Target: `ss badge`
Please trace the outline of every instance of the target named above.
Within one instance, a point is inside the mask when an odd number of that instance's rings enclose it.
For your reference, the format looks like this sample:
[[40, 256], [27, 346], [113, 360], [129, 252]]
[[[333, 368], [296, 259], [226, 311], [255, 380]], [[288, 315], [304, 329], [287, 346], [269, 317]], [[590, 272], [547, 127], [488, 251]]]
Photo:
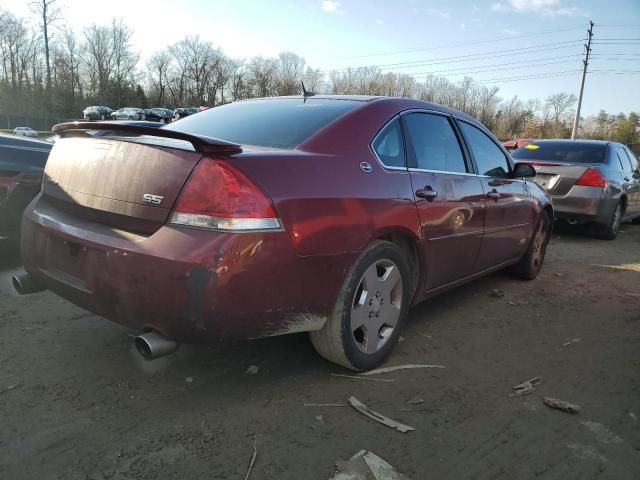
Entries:
[[162, 204], [161, 203], [164, 197], [162, 196], [147, 193], [142, 195], [143, 199], [144, 202], [156, 205]]

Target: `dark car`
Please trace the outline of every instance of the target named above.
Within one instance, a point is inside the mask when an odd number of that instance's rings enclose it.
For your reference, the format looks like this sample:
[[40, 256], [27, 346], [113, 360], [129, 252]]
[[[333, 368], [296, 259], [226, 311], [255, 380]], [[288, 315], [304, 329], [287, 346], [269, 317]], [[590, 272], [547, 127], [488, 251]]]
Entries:
[[88, 121], [103, 120], [107, 120], [111, 118], [112, 110], [111, 108], [104, 106], [89, 106], [83, 110], [83, 118]]
[[640, 222], [640, 172], [637, 158], [629, 149], [620, 143], [590, 140], [536, 140], [511, 153], [515, 161], [532, 164], [537, 171], [536, 182], [548, 191], [552, 198], [556, 217], [572, 224], [593, 224], [595, 231], [601, 238], [610, 240], [616, 237], [621, 223], [625, 221]]
[[315, 96], [311, 98], [289, 97], [245, 101], [217, 107], [158, 129], [112, 124], [108, 128], [140, 137], [77, 137], [83, 130], [96, 128], [94, 123], [69, 123], [53, 127], [61, 136], [48, 160], [42, 193], [30, 205], [23, 218], [21, 249], [27, 273], [14, 277], [14, 285], [23, 294], [47, 288], [86, 309], [141, 332], [134, 342], [146, 359], [172, 352], [179, 342], [210, 342], [220, 337], [254, 338], [308, 331], [319, 354], [350, 369], [365, 370], [378, 366], [395, 346], [409, 307], [435, 294], [507, 266], [526, 279], [535, 279], [543, 263], [553, 212], [548, 196], [526, 177], [536, 174], [530, 165], [515, 165], [498, 140], [479, 122], [460, 112], [432, 103], [400, 98]]
[[153, 108], [145, 110], [145, 117], [147, 120], [156, 121], [164, 123], [169, 123], [173, 119], [174, 115], [174, 111], [169, 109], [161, 108]]
[[111, 119], [116, 120], [145, 120], [145, 112], [143, 109], [130, 107], [125, 107], [111, 113]]
[[36, 196], [39, 191], [45, 164], [52, 147], [50, 143], [7, 135], [0, 133], [0, 238], [14, 237], [18, 234], [22, 212], [31, 200]]
[[198, 113], [198, 109], [195, 107], [179, 107], [174, 110], [174, 119], [176, 120]]

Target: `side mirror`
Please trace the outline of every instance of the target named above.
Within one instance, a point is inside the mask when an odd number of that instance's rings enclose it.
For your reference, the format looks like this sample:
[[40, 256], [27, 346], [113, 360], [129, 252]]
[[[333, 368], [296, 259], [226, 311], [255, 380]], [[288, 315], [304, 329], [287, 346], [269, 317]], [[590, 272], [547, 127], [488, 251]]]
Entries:
[[635, 179], [640, 179], [640, 170], [637, 169], [633, 172], [632, 177]]
[[522, 178], [533, 177], [537, 174], [535, 170], [530, 164], [524, 163], [516, 163], [513, 170], [513, 174], [512, 174], [514, 178]]

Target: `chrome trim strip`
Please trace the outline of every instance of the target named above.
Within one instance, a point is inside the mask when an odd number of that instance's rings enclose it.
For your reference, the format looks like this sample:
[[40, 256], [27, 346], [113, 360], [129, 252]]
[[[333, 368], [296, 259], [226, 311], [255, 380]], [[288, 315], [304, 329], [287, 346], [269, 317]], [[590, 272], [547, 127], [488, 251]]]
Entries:
[[435, 170], [416, 168], [411, 167], [411, 168], [407, 169], [411, 172], [421, 173], [444, 174], [453, 175], [468, 176], [479, 177], [479, 175], [472, 173], [465, 172], [465, 173], [461, 172], [457, 172], [445, 171]]

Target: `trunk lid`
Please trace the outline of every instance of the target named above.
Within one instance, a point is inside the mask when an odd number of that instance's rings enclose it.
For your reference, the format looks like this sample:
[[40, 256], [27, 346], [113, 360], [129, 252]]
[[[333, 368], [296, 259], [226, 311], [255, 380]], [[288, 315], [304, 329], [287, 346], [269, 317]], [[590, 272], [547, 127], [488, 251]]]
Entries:
[[536, 171], [536, 175], [533, 179], [533, 181], [548, 192], [551, 196], [562, 196], [567, 194], [581, 176], [588, 168], [596, 166], [587, 164], [551, 163], [531, 161], [522, 161], [521, 163], [530, 163]]
[[176, 141], [167, 139], [154, 143], [146, 143], [108, 138], [72, 137], [58, 140], [50, 155], [46, 165], [43, 186], [44, 198], [67, 212], [86, 219], [124, 229], [146, 233], [152, 233], [165, 223], [179, 195], [191, 172], [202, 156], [201, 152], [186, 149], [170, 148]]

